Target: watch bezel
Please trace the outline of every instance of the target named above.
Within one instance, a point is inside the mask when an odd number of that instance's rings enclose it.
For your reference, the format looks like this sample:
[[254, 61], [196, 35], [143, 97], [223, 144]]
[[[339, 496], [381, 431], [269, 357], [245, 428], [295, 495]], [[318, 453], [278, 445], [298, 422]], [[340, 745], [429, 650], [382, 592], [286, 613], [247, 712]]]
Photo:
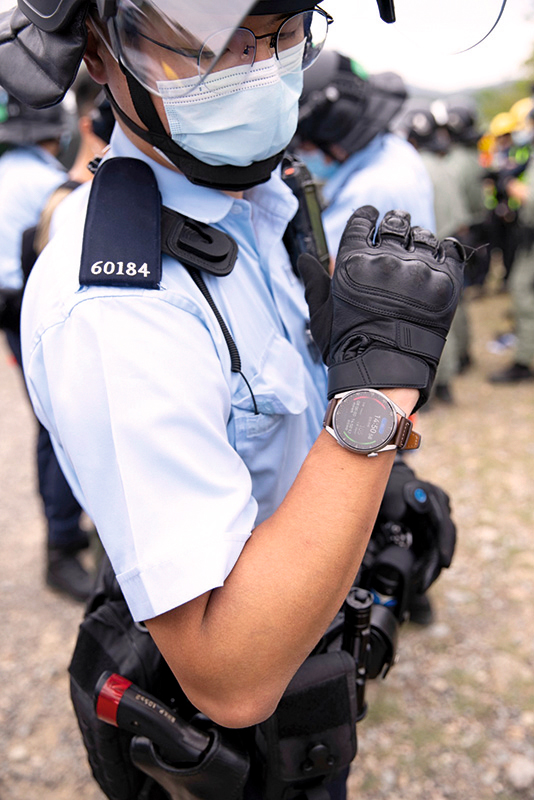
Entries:
[[[390, 443], [394, 440], [399, 427], [399, 415], [406, 418], [405, 413], [385, 394], [377, 390], [364, 388], [366, 389], [356, 389], [341, 393], [332, 399], [338, 400], [333, 410], [330, 425], [325, 426], [327, 430], [331, 433], [339, 444], [350, 451], [360, 454], [370, 456], [389, 450], [396, 450], [398, 445]], [[344, 439], [337, 424], [337, 418], [341, 408], [346, 402], [350, 402], [351, 397], [362, 394], [377, 397], [387, 406], [391, 414], [392, 422], [389, 433], [384, 437], [383, 444], [379, 445], [374, 445], [368, 448], [353, 445]]]

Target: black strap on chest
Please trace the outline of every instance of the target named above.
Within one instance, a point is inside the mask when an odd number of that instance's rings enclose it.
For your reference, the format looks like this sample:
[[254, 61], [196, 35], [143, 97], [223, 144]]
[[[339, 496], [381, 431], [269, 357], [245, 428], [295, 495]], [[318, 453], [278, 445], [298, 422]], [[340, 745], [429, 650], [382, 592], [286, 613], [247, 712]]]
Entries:
[[220, 277], [229, 275], [235, 265], [238, 249], [234, 240], [225, 233], [161, 205], [161, 199], [155, 175], [148, 164], [138, 159], [119, 157], [103, 162], [98, 168], [92, 184], [84, 232], [79, 279], [81, 285], [129, 287], [159, 290], [162, 274], [161, 254], [165, 253], [183, 264], [213, 311], [225, 339], [231, 359], [231, 371], [241, 374], [251, 392], [256, 414], [256, 403], [248, 382], [242, 372], [239, 351], [200, 273], [205, 272]]

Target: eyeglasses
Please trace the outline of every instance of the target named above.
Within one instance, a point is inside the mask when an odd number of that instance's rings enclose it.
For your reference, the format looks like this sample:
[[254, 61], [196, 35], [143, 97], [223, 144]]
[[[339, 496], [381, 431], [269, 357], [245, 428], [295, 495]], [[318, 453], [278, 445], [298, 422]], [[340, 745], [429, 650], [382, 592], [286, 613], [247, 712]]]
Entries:
[[[281, 54], [293, 47], [304, 44], [302, 60], [297, 69], [305, 70], [315, 61], [324, 44], [329, 26], [333, 21], [332, 17], [319, 7], [293, 15], [282, 21], [276, 31], [263, 34], [258, 36], [251, 30], [245, 27], [238, 28], [230, 38], [226, 46], [228, 52], [222, 56], [223, 66], [218, 61], [216, 69], [221, 69], [245, 63], [253, 64], [256, 58], [259, 41], [267, 39], [269, 49], [274, 51], [276, 58], [280, 61]], [[199, 55], [200, 59], [208, 59], [212, 50], [218, 51], [217, 44], [224, 32], [219, 32], [207, 40], [202, 47]]]
[[283, 20], [275, 31], [258, 35], [248, 28], [222, 29], [208, 36], [199, 48], [198, 38], [164, 16], [147, 3], [135, 4], [135, 0], [123, 0], [113, 21], [120, 57], [124, 64], [149, 91], [159, 95], [158, 84], [164, 81], [184, 79], [184, 93], [193, 89], [210, 73], [237, 67], [236, 83], [244, 81], [258, 54], [260, 41], [267, 40], [267, 45], [278, 61], [280, 71], [285, 73], [305, 70], [314, 63], [323, 47], [332, 18], [328, 13], [318, 7], [295, 14]]

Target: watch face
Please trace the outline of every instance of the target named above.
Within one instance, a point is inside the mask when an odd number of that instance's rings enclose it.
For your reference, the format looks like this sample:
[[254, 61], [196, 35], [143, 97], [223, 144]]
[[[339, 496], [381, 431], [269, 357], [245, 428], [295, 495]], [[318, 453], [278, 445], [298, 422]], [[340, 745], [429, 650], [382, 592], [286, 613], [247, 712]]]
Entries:
[[336, 406], [333, 417], [332, 425], [340, 441], [350, 448], [363, 452], [372, 452], [378, 449], [388, 441], [396, 429], [397, 418], [393, 408], [383, 400], [382, 396], [366, 391], [361, 391], [348, 395]]

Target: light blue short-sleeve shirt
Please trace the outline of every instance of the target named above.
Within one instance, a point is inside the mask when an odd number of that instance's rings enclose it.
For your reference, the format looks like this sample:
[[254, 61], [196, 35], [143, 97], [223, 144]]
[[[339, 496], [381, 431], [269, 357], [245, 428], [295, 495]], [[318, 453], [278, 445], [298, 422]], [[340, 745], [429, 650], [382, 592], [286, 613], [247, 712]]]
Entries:
[[[80, 187], [59, 207], [54, 220], [54, 236], [33, 270], [25, 295], [22, 328], [24, 367], [29, 390], [38, 417], [49, 430], [63, 469], [81, 503], [96, 525], [135, 620], [143, 620], [164, 612], [224, 583], [254, 527], [273, 513], [284, 498], [320, 430], [326, 401], [326, 372], [307, 336], [307, 309], [301, 285], [292, 270], [281, 238], [296, 209], [296, 200], [277, 174], [239, 199], [211, 189], [192, 185], [182, 176], [147, 159], [117, 128], [112, 140], [111, 156], [132, 156], [148, 161], [154, 170], [164, 205], [226, 231], [238, 244], [239, 254], [232, 274], [223, 278], [205, 275], [206, 284], [237, 345], [244, 374], [255, 397], [258, 414], [244, 378], [231, 372], [228, 348], [213, 313], [183, 266], [165, 255], [160, 290], [79, 286], [78, 273], [89, 186]], [[117, 208], [117, 225], [127, 225], [126, 215]]]
[[433, 187], [428, 173], [420, 156], [410, 143], [391, 133], [384, 133], [376, 136], [366, 147], [350, 156], [323, 187], [323, 195], [327, 206], [323, 214], [323, 222], [330, 252], [335, 256], [346, 224], [353, 212], [363, 205], [373, 205], [379, 212], [379, 220], [389, 210], [397, 209], [410, 212], [412, 225], [435, 231]]
[[0, 159], [0, 288], [17, 289], [21, 288], [23, 281], [21, 262], [22, 235], [26, 229], [36, 225], [49, 195], [67, 179], [66, 171], [58, 161], [44, 149], [38, 146], [21, 146], [7, 151]]

